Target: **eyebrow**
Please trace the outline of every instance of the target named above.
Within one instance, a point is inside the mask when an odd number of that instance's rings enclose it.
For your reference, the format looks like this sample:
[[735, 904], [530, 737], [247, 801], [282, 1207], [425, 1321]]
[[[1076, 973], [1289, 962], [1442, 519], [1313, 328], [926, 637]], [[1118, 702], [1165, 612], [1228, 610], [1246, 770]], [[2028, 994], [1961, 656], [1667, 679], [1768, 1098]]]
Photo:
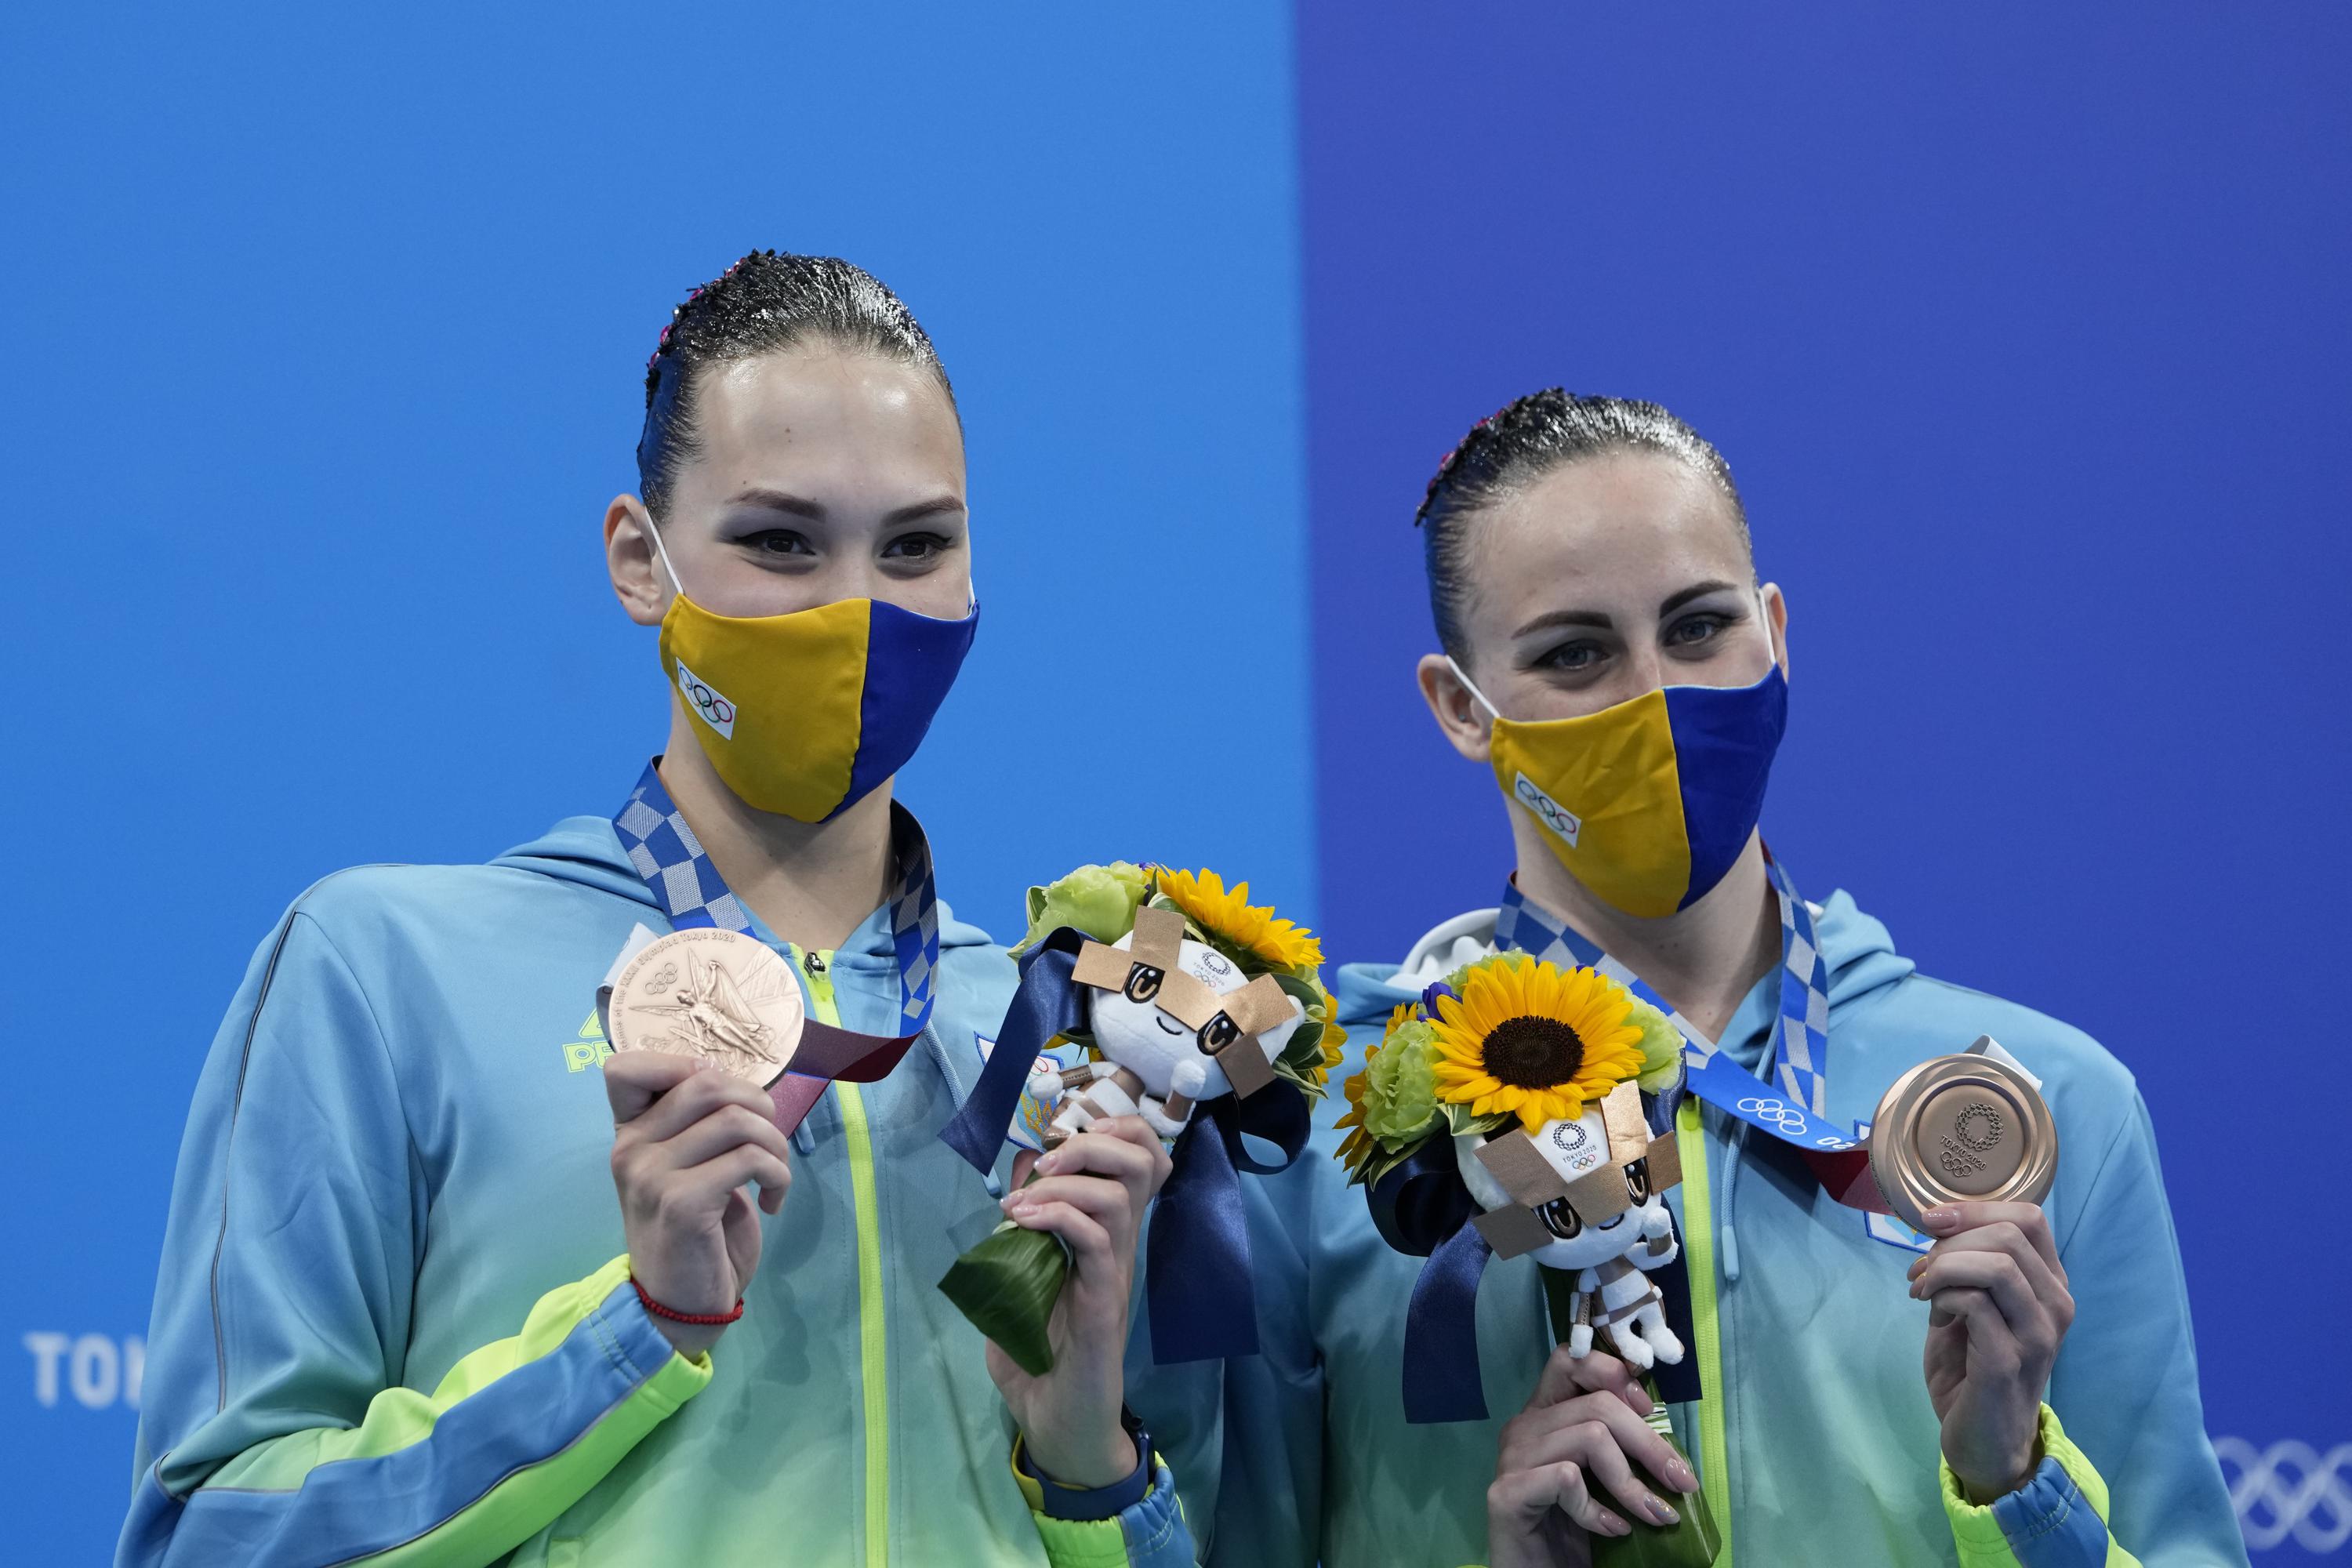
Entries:
[[[754, 487], [736, 493], [727, 504], [751, 506], [783, 512], [814, 521], [824, 521], [827, 514], [823, 503], [788, 492], [762, 487]], [[961, 514], [966, 509], [961, 498], [944, 494], [891, 510], [880, 520], [885, 528], [908, 521], [951, 513]]]
[[[1584, 626], [1601, 629], [1614, 629], [1613, 618], [1605, 612], [1573, 609], [1550, 611], [1537, 616], [1517, 629], [1513, 637], [1521, 637], [1543, 630], [1564, 626]], [[1663, 619], [1688, 603], [1713, 593], [1735, 590], [1738, 584], [1723, 580], [1709, 580], [1680, 590], [1667, 596], [1660, 605], [1657, 615]]]

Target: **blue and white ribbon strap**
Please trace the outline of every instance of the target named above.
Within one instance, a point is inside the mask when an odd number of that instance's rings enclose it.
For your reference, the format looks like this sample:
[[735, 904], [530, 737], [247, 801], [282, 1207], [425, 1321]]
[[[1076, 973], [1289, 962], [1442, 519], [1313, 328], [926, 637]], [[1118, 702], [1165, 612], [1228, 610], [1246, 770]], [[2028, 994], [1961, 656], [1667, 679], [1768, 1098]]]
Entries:
[[[748, 933], [752, 920], [726, 885], [688, 824], [667, 794], [655, 765], [649, 763], [625, 807], [612, 819], [625, 853], [676, 929], [709, 926]], [[927, 837], [913, 815], [895, 801], [891, 802], [893, 847], [899, 880], [890, 904], [900, 987], [899, 1036], [918, 1036], [928, 1023], [936, 999], [940, 942], [936, 892]]]
[[1773, 1138], [1815, 1152], [1856, 1149], [1860, 1141], [1851, 1129], [1841, 1130], [1827, 1118], [1827, 963], [1819, 948], [1811, 909], [1797, 894], [1785, 870], [1768, 855], [1767, 869], [1780, 903], [1783, 938], [1780, 1007], [1767, 1074], [1760, 1079], [1729, 1057], [1628, 968], [1585, 938], [1527, 902], [1514, 881], [1507, 886], [1496, 924], [1496, 946], [1518, 950], [1561, 966], [1595, 968], [1666, 1015], [1685, 1040], [1685, 1087], [1689, 1092]]

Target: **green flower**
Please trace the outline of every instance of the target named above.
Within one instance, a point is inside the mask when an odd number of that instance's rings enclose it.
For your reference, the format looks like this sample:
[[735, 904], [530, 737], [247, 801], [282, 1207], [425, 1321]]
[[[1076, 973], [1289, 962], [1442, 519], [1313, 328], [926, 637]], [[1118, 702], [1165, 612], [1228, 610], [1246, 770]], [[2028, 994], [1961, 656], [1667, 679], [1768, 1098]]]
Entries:
[[1685, 1044], [1683, 1037], [1664, 1013], [1635, 996], [1633, 1000], [1633, 1009], [1626, 1022], [1643, 1031], [1639, 1045], [1643, 1061], [1637, 1081], [1642, 1090], [1655, 1093], [1672, 1083], [1679, 1070]]
[[1118, 860], [1108, 865], [1084, 865], [1049, 886], [1030, 888], [1027, 901], [1029, 927], [1021, 942], [1011, 951], [1017, 956], [1059, 927], [1069, 926], [1099, 942], [1114, 942], [1132, 930], [1135, 911], [1146, 897], [1147, 877], [1141, 867]]
[[1435, 1054], [1433, 1034], [1425, 1021], [1414, 1017], [1400, 1025], [1371, 1058], [1365, 1070], [1366, 1087], [1362, 1097], [1363, 1126], [1371, 1136], [1391, 1147], [1407, 1142], [1425, 1132], [1438, 1113], [1433, 1068]]

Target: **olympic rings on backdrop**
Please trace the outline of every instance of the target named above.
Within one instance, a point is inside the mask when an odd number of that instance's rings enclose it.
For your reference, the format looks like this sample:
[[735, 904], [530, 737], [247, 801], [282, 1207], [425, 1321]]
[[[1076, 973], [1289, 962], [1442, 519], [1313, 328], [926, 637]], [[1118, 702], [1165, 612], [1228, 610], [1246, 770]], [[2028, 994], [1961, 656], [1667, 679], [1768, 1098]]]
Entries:
[[2352, 1443], [2338, 1444], [2323, 1457], [2309, 1444], [2291, 1438], [2261, 1449], [2242, 1438], [2224, 1436], [2212, 1439], [2248, 1547], [2257, 1551], [2272, 1549], [2290, 1540], [2314, 1554], [2335, 1552], [2352, 1539]]

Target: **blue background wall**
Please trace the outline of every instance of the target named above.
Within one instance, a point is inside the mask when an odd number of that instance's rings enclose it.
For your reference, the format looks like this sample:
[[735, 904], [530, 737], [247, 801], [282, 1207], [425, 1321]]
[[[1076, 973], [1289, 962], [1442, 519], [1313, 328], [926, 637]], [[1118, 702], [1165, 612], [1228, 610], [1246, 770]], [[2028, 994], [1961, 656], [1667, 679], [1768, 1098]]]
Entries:
[[[593, 9], [413, 7], [386, 21], [299, 9], [0, 16], [0, 188], [14, 602], [0, 624], [16, 984], [0, 1022], [12, 1082], [0, 1341], [0, 1528], [25, 1562], [102, 1558], [128, 1489], [131, 1410], [121, 1366], [144, 1324], [166, 1188], [195, 1065], [251, 946], [305, 882], [360, 859], [478, 859], [568, 812], [611, 807], [662, 729], [651, 643], [609, 603], [594, 535], [604, 500], [631, 483], [640, 367], [671, 302], [754, 243], [849, 253], [899, 287], [940, 341], [967, 413], [985, 633], [906, 793], [934, 827], [950, 900], [1003, 929], [1027, 880], [1113, 852], [1242, 868], [1348, 955], [1391, 956], [1426, 923], [1491, 896], [1507, 858], [1492, 786], [1443, 751], [1409, 687], [1427, 635], [1410, 511], [1438, 457], [1478, 415], [1549, 382], [1664, 400], [1724, 446], [1749, 497], [1762, 565], [1792, 596], [1797, 706], [1767, 826], [1809, 890], [1848, 886], [1932, 972], [2042, 1005], [2105, 1037], [2140, 1075], [2167, 1144], [2217, 1435], [2330, 1447], [2351, 1439], [2352, 1374], [2327, 1331], [2348, 1279], [2327, 1221], [2341, 1158], [2293, 1108], [2346, 1096], [2328, 995], [2346, 874], [2341, 423], [2352, 404], [2352, 114], [2342, 89], [2352, 25], [2330, 7], [2146, 6], [2105, 18], [2001, 5], [1932, 15], [1820, 3], [1774, 18], [1688, 5], [1650, 20], [1476, 0], [1445, 8], [1311, 0], [1273, 6], [756, 13], [691, 36]], [[1043, 681], [1084, 694], [1127, 689], [1152, 650], [1266, 718], [1245, 747], [1207, 703], [1171, 701], [1155, 776], [1023, 719]]]
[[[2253, 1443], [2352, 1444], [2352, 1368], [2337, 1330], [2351, 1272], [2333, 1233], [2347, 1166], [2333, 1110], [2352, 1094], [2336, 1016], [2352, 831], [2347, 829], [2346, 421], [2352, 409], [2352, 13], [2318, 5], [1618, 7], [1302, 0], [1299, 47], [1321, 863], [1327, 925], [1338, 949], [1394, 957], [1438, 918], [1495, 900], [1509, 851], [1493, 779], [1445, 749], [1412, 685], [1412, 659], [1433, 647], [1412, 513], [1441, 457], [1475, 420], [1519, 394], [1555, 383], [1664, 402], [1725, 450], [1747, 496], [1761, 569], [1791, 600], [1791, 727], [1766, 810], [1766, 832], [1811, 897], [1846, 887], [1931, 973], [2036, 1005], [2102, 1037], [2139, 1077], [2161, 1140], [2197, 1315], [2210, 1430]], [[2323, 1542], [2352, 1533], [2352, 1446], [2306, 1532]]]

